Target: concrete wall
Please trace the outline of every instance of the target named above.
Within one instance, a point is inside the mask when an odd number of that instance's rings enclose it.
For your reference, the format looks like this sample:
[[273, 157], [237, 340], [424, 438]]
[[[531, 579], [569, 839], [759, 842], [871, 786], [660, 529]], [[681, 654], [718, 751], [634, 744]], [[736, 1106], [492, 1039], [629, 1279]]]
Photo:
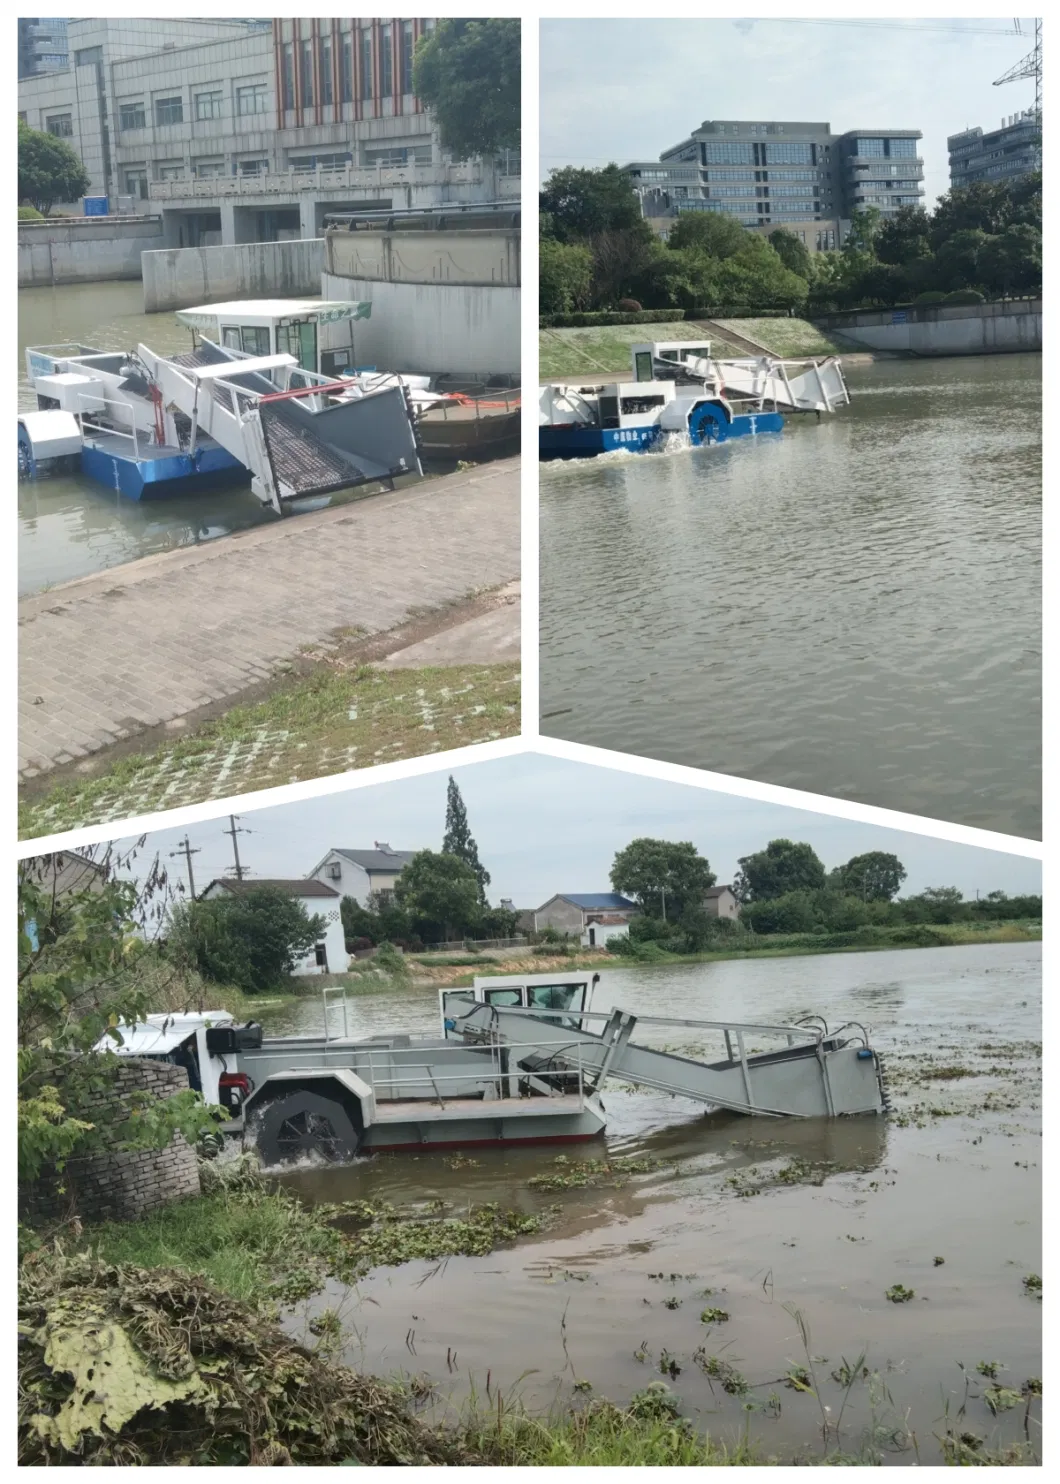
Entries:
[[20, 222], [18, 226], [18, 287], [29, 287], [120, 279], [139, 279], [141, 275], [141, 253], [161, 246], [163, 239], [161, 218], [150, 217], [132, 220], [127, 218], [87, 218], [64, 222]]
[[991, 304], [959, 306], [936, 306], [826, 316], [816, 321], [825, 330], [834, 330], [845, 339], [870, 349], [922, 356], [971, 355], [1042, 350], [1042, 302], [1026, 300]]
[[319, 915], [325, 920], [326, 926], [324, 933], [318, 942], [323, 942], [326, 952], [327, 966], [317, 964], [315, 948], [298, 961], [293, 971], [294, 975], [333, 974], [346, 972], [348, 965], [348, 955], [345, 949], [345, 932], [342, 924], [339, 900], [330, 898], [306, 897], [301, 903], [309, 916]]
[[368, 299], [372, 305], [371, 317], [356, 324], [357, 364], [382, 367], [389, 371], [458, 372], [485, 377], [517, 375], [520, 369], [519, 288], [488, 288], [465, 284], [378, 283], [368, 279], [341, 278], [325, 272], [322, 291], [326, 299]]
[[326, 271], [336, 277], [406, 283], [453, 284], [518, 287], [520, 280], [520, 233], [519, 229], [490, 228], [482, 230], [425, 231], [421, 232], [333, 231], [326, 234]]
[[[19, 1191], [19, 1207], [32, 1221], [60, 1221], [75, 1213], [85, 1221], [131, 1221], [176, 1200], [201, 1193], [196, 1152], [178, 1134], [164, 1150], [104, 1151], [69, 1161], [63, 1173], [45, 1176], [30, 1187]], [[125, 1059], [113, 1071], [113, 1081], [97, 1094], [97, 1105], [118, 1119], [129, 1114], [129, 1094], [135, 1091], [161, 1100], [189, 1088], [186, 1070], [162, 1061]]]
[[285, 241], [149, 251], [143, 254], [144, 313], [152, 313], [237, 298], [265, 297], [271, 298], [319, 296], [324, 258], [322, 239], [294, 239]]

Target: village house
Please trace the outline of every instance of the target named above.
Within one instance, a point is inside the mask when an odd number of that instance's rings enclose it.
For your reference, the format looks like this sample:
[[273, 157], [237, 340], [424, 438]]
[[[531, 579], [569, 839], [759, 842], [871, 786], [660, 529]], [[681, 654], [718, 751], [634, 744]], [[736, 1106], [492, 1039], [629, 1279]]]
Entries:
[[340, 911], [340, 893], [327, 884], [311, 879], [255, 879], [239, 881], [233, 878], [219, 878], [211, 882], [199, 896], [199, 900], [212, 900], [262, 887], [273, 888], [300, 902], [310, 916], [322, 916], [326, 924], [323, 935], [304, 957], [298, 961], [292, 972], [296, 975], [345, 973], [349, 963]]
[[716, 885], [706, 891], [703, 903], [704, 909], [708, 915], [731, 920], [739, 919], [740, 905], [730, 885]]
[[629, 919], [640, 911], [636, 903], [617, 892], [579, 894], [557, 894], [534, 912], [534, 929], [539, 932], [551, 928], [558, 932], [579, 937], [584, 946], [598, 946], [617, 934], [628, 931]]
[[332, 848], [318, 865], [308, 873], [309, 877], [328, 885], [341, 897], [349, 896], [362, 907], [367, 907], [369, 897], [374, 896], [381, 901], [392, 895], [396, 882], [402, 870], [413, 858], [416, 852], [391, 849], [389, 843], [376, 841], [373, 849]]

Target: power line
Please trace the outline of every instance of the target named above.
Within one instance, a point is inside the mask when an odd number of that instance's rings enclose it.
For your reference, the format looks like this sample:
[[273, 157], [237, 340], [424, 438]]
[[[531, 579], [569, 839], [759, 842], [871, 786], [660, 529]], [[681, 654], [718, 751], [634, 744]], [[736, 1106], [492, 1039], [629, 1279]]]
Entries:
[[201, 847], [191, 848], [189, 837], [185, 835], [183, 844], [169, 854], [172, 859], [179, 855], [185, 857], [188, 875], [190, 892], [190, 899], [194, 902], [196, 895], [191, 858], [194, 854], [200, 853]]

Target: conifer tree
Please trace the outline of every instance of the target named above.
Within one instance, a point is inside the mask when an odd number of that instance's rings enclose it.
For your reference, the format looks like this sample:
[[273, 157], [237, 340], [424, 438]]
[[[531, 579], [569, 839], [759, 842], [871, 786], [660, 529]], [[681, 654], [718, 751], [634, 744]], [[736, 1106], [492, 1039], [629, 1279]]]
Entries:
[[483, 906], [487, 905], [486, 890], [491, 878], [479, 859], [477, 846], [468, 826], [466, 807], [454, 778], [450, 776], [448, 782], [445, 832], [442, 845], [442, 853], [455, 856], [467, 863], [475, 873], [479, 883], [480, 900]]

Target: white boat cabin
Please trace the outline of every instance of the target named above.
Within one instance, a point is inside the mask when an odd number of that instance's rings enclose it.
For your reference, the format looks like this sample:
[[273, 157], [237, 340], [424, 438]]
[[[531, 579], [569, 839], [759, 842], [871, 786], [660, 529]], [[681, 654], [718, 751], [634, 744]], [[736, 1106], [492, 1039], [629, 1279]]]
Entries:
[[225, 302], [176, 311], [177, 320], [191, 329], [194, 340], [198, 331], [218, 345], [253, 356], [292, 354], [302, 369], [328, 378], [338, 377], [355, 369], [353, 322], [371, 317], [371, 301], [329, 301], [317, 299], [262, 299]]
[[554, 973], [524, 976], [477, 976], [470, 988], [444, 989], [438, 992], [443, 1031], [447, 1039], [460, 1038], [459, 1020], [475, 1005], [486, 1004], [504, 1008], [532, 1012], [533, 1016], [577, 1026], [579, 1013], [589, 1011], [594, 990], [600, 974]]
[[[650, 382], [657, 379], [660, 368], [655, 364], [659, 361], [665, 361], [686, 369], [691, 374], [698, 374], [696, 363], [709, 363], [711, 359], [711, 342], [677, 342], [662, 342], [636, 343], [631, 346], [633, 376], [636, 382]], [[710, 374], [705, 365], [703, 374]]]

